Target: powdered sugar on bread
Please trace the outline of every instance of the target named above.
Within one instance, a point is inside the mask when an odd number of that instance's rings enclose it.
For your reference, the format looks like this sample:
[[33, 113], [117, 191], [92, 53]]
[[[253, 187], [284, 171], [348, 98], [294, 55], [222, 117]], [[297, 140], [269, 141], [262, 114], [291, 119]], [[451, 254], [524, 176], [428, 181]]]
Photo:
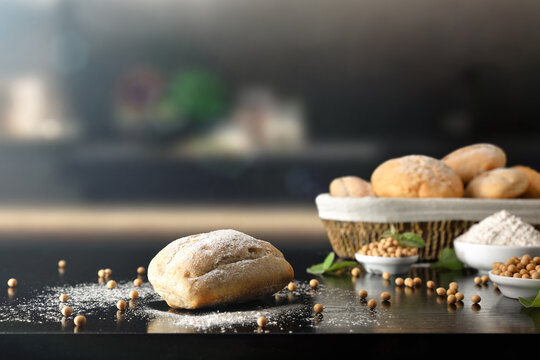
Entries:
[[173, 254], [174, 254], [170, 261], [174, 264], [184, 264], [186, 271], [186, 277], [191, 278], [200, 277], [228, 264], [251, 260], [272, 254], [275, 256], [282, 256], [282, 254], [270, 244], [266, 241], [258, 240], [246, 234], [233, 230], [220, 230], [186, 237], [176, 240], [169, 245]]
[[461, 179], [447, 166], [441, 161], [427, 156], [419, 155], [411, 155], [389, 160], [380, 165], [374, 172], [371, 179], [373, 189], [377, 196], [382, 197], [425, 198], [434, 197], [461, 197], [463, 194], [463, 185]]
[[219, 230], [211, 232], [185, 237], [174, 241], [161, 250], [151, 262], [148, 271], [148, 278], [158, 293], [173, 307], [194, 308], [235, 301], [244, 301], [257, 297], [274, 293], [284, 287], [293, 277], [292, 267], [285, 260], [281, 252], [269, 243], [234, 230]]

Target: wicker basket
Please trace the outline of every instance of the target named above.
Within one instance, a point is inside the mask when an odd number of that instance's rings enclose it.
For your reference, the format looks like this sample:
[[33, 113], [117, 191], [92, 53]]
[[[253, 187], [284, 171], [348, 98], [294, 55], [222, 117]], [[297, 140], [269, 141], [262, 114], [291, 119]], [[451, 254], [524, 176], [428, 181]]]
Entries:
[[445, 247], [452, 246], [453, 239], [467, 231], [475, 222], [471, 221], [453, 221], [419, 222], [383, 223], [355, 222], [347, 222], [321, 219], [324, 225], [332, 247], [338, 256], [348, 258], [354, 258], [354, 254], [364, 245], [379, 240], [381, 234], [385, 231], [389, 230], [392, 224], [400, 232], [410, 231], [421, 235], [426, 242], [426, 247], [420, 250], [419, 254], [420, 259], [428, 261], [437, 259], [440, 250]]
[[354, 258], [354, 254], [364, 245], [379, 240], [381, 234], [393, 225], [400, 232], [415, 232], [422, 236], [426, 243], [425, 248], [421, 249], [419, 253], [420, 259], [426, 261], [436, 260], [441, 250], [445, 247], [452, 247], [454, 239], [465, 232], [478, 221], [500, 210], [505, 209], [533, 224], [540, 230], [540, 200], [513, 199], [509, 200], [453, 199], [395, 199], [373, 198], [334, 198], [325, 193], [318, 196], [316, 201], [320, 216], [333, 249], [338, 256], [346, 258]]

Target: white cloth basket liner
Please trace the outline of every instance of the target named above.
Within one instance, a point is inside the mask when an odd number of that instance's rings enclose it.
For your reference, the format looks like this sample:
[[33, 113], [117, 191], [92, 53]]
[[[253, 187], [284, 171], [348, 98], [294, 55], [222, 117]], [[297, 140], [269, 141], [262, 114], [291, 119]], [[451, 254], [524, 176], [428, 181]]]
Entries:
[[506, 210], [519, 217], [524, 221], [536, 225], [540, 225], [540, 199], [483, 199], [461, 198], [435, 198], [417, 199], [364, 197], [360, 198], [344, 197], [332, 197], [328, 193], [317, 196], [316, 203], [320, 219], [353, 222], [391, 223], [396, 222], [424, 222], [452, 220], [479, 221], [501, 210]]

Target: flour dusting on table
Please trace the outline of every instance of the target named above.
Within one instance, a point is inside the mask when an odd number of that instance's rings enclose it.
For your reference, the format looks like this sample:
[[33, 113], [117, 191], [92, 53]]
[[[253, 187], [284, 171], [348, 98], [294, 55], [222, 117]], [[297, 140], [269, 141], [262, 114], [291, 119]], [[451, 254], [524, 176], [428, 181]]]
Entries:
[[[108, 289], [104, 284], [92, 283], [83, 283], [72, 286], [46, 286], [41, 290], [35, 290], [33, 294], [23, 302], [19, 302], [16, 297], [9, 303], [0, 307], [0, 322], [9, 321], [43, 323], [59, 321], [62, 317], [60, 310], [65, 306], [72, 306], [74, 315], [96, 316], [98, 319], [105, 320], [106, 309], [116, 309], [116, 304], [121, 298], [129, 302], [129, 292], [135, 288], [139, 294], [139, 299], [133, 300], [130, 305], [142, 306], [146, 303], [160, 299], [147, 282], [140, 287], [134, 287], [131, 281], [118, 282], [116, 289]], [[67, 294], [70, 299], [65, 303], [61, 303], [58, 298], [62, 293]]]
[[[345, 289], [321, 285], [314, 291], [307, 282], [297, 282], [298, 288], [292, 292], [285, 290], [261, 301], [218, 308], [195, 310], [180, 310], [168, 308], [163, 300], [154, 291], [150, 283], [145, 283], [140, 287], [134, 287], [131, 281], [118, 281], [117, 288], [110, 290], [103, 284], [94, 283], [60, 286], [45, 286], [41, 289], [37, 289], [23, 301], [19, 301], [16, 295], [8, 302], [0, 303], [0, 323], [15, 322], [45, 324], [65, 324], [60, 311], [63, 306], [72, 306], [74, 315], [84, 314], [88, 319], [87, 332], [98, 331], [99, 323], [110, 321], [117, 321], [117, 317], [128, 322], [133, 319], [148, 321], [147, 331], [160, 333], [187, 332], [292, 332], [298, 330], [313, 332], [350, 332], [353, 327], [364, 326], [377, 326], [389, 319], [390, 315], [382, 308], [374, 312], [359, 303], [354, 290]], [[116, 304], [119, 299], [127, 300], [129, 304], [125, 313], [117, 313]], [[266, 316], [269, 324], [263, 329], [258, 329], [256, 322], [259, 316]], [[321, 303], [325, 306], [322, 315], [315, 315], [313, 308], [314, 303]], [[129, 292], [134, 289], [138, 290], [139, 298], [129, 302]], [[69, 296], [68, 302], [61, 303], [58, 296], [63, 293]]]

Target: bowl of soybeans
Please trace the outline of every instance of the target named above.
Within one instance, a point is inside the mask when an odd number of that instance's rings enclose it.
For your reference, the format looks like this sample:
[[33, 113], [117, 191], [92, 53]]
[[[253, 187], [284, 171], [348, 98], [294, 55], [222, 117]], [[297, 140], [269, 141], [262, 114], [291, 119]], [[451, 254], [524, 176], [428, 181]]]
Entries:
[[510, 257], [505, 263], [499, 262], [493, 263], [492, 268], [489, 274], [490, 280], [496, 284], [503, 295], [510, 298], [517, 299], [520, 297], [525, 298], [535, 298], [540, 288], [540, 257], [532, 257], [527, 254], [520, 257]]
[[418, 248], [404, 247], [391, 237], [389, 237], [363, 246], [355, 255], [356, 260], [363, 265], [367, 273], [381, 274], [387, 272], [393, 275], [407, 273], [410, 267], [418, 261]]

